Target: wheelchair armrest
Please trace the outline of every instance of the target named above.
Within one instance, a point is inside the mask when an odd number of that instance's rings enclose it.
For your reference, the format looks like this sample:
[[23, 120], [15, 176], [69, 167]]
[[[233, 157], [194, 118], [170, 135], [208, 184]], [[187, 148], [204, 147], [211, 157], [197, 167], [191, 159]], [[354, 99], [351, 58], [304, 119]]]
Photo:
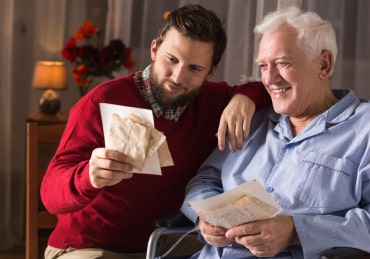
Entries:
[[370, 253], [358, 249], [346, 247], [335, 247], [324, 251], [321, 255], [320, 259], [354, 259], [352, 258], [361, 259], [370, 259]]
[[183, 214], [180, 211], [180, 213], [159, 219], [155, 222], [155, 226], [157, 227], [176, 228], [178, 227], [183, 228], [189, 228], [194, 227], [194, 223], [190, 220]]
[[194, 223], [191, 221], [184, 215], [180, 211], [180, 213], [159, 219], [155, 223], [156, 229], [152, 233], [149, 238], [147, 248], [147, 252], [146, 259], [151, 259], [155, 258], [156, 252], [156, 248], [159, 238], [164, 235], [173, 234], [183, 234], [194, 228]]

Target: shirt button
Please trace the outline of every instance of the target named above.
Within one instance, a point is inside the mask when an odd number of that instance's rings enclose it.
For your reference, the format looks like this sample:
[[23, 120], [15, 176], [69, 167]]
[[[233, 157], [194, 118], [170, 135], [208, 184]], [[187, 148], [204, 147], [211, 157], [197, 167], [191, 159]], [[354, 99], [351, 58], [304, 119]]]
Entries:
[[272, 187], [267, 187], [266, 190], [269, 194], [270, 193], [274, 191], [274, 188]]

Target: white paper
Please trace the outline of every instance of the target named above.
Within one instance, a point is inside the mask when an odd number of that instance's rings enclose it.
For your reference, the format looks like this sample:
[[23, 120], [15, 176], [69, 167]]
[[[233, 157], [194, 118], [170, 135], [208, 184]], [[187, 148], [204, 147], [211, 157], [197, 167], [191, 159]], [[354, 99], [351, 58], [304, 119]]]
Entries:
[[[106, 148], [110, 148], [107, 141], [109, 134], [109, 130], [113, 113], [115, 113], [123, 117], [127, 117], [131, 114], [134, 114], [144, 119], [150, 123], [153, 128], [154, 126], [154, 120], [152, 111], [148, 109], [144, 109], [140, 108], [132, 107], [117, 105], [105, 103], [100, 103], [100, 109], [102, 121], [105, 143]], [[142, 172], [135, 169], [131, 172], [138, 173], [157, 175], [162, 175], [161, 170], [158, 154], [158, 152], [156, 152], [147, 163], [143, 166]]]
[[188, 203], [201, 217], [214, 226], [220, 226], [227, 229], [238, 225], [252, 221], [270, 218], [276, 215], [282, 211], [282, 208], [278, 205], [274, 199], [257, 180], [251, 180], [233, 189], [218, 195], [199, 201], [189, 201]]

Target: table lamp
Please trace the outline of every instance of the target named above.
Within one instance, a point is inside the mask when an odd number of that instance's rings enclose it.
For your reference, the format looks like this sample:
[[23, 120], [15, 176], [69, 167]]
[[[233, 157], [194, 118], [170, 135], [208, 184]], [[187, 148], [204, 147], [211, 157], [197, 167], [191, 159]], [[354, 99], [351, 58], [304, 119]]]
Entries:
[[62, 90], [67, 89], [66, 68], [64, 62], [54, 61], [37, 61], [35, 66], [32, 85], [32, 88], [45, 89], [42, 95], [39, 103], [39, 107], [41, 112], [46, 114], [50, 114], [54, 115], [59, 111], [61, 106], [61, 102], [59, 97], [55, 90]]

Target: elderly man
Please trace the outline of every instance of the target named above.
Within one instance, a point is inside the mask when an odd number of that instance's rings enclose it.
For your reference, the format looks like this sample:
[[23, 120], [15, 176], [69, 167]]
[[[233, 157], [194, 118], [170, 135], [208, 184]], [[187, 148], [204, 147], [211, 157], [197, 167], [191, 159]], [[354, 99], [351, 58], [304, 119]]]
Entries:
[[[312, 12], [303, 12], [293, 6], [267, 15], [260, 25], [255, 26], [255, 32], [260, 38], [257, 62], [260, 69], [263, 83], [272, 98], [272, 106], [257, 113], [252, 121], [250, 137], [244, 142], [242, 151], [233, 153], [216, 150], [201, 167], [196, 177], [189, 182], [182, 210], [188, 217], [198, 224], [202, 237], [207, 243], [196, 257], [201, 258], [260, 258], [258, 257], [317, 259], [322, 251], [335, 246], [353, 247], [370, 252], [370, 111], [370, 103], [359, 99], [353, 91], [332, 91], [329, 78], [333, 72], [337, 50], [335, 34], [331, 25]], [[252, 179], [257, 179], [270, 193], [283, 209], [282, 213], [270, 219], [251, 222], [227, 229], [209, 224], [195, 213], [188, 205], [188, 201], [201, 200], [224, 192]]]

